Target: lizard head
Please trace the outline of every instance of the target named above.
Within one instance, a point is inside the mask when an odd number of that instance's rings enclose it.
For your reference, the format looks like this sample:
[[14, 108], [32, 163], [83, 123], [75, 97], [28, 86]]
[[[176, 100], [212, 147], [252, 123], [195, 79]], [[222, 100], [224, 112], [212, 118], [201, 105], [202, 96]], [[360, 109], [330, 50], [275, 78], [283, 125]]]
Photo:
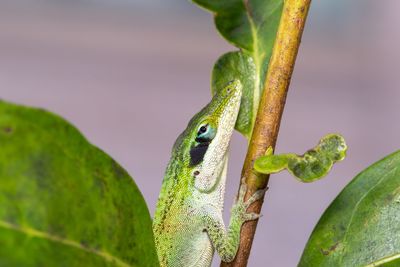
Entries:
[[179, 152], [179, 156], [184, 163], [186, 176], [190, 179], [189, 182], [198, 190], [207, 192], [213, 189], [225, 167], [230, 138], [233, 132], [239, 110], [242, 91], [242, 86], [239, 80], [234, 80], [221, 90], [216, 93], [209, 104], [205, 107], [191, 119], [185, 131], [178, 138], [174, 146], [174, 150]]

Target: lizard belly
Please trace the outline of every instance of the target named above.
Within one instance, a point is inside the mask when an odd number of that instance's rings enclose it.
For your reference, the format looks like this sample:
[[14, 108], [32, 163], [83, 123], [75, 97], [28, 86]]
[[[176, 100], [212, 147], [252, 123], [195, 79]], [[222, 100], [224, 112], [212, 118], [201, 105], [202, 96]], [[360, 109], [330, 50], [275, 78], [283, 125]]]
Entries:
[[175, 229], [170, 231], [164, 231], [158, 238], [162, 242], [155, 242], [162, 246], [158, 248], [160, 263], [160, 267], [209, 267], [213, 258], [214, 250], [211, 242], [207, 233], [204, 231], [202, 226], [196, 215], [189, 216], [185, 214], [185, 219], [177, 221], [174, 220], [167, 224], [166, 229]]
[[175, 267], [206, 267], [210, 266], [213, 256], [214, 250], [212, 246], [211, 242], [206, 232], [199, 232], [198, 228], [197, 229], [198, 232], [188, 233], [184, 238], [184, 242], [182, 242], [182, 246], [177, 246], [176, 261], [178, 263]]

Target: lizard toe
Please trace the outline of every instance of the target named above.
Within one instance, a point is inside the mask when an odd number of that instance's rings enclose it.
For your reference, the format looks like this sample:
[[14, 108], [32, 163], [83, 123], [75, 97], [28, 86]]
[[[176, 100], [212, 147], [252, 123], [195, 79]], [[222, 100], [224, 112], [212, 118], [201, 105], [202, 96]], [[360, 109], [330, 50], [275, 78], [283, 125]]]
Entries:
[[246, 193], [247, 191], [247, 186], [244, 180], [243, 178], [240, 186], [238, 199], [239, 201], [243, 201]]
[[246, 213], [244, 217], [245, 221], [249, 221], [258, 219], [263, 215], [256, 213]]
[[248, 207], [253, 203], [258, 200], [263, 199], [264, 196], [266, 191], [269, 189], [267, 188], [263, 189], [261, 189], [256, 191], [246, 202], [245, 204], [247, 208]]

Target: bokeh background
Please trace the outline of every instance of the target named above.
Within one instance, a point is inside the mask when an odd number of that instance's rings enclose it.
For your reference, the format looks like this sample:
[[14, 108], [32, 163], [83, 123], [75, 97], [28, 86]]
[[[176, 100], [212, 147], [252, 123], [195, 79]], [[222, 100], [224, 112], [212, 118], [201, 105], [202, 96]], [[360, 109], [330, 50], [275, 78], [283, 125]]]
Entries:
[[[0, 5], [0, 98], [27, 105], [42, 107], [61, 115], [78, 127], [90, 141], [107, 152], [126, 168], [136, 181], [153, 213], [172, 144], [192, 116], [210, 100], [209, 84], [211, 67], [220, 55], [234, 49], [218, 35], [214, 28], [211, 15], [184, 0], [1, 0]], [[345, 136], [349, 144], [348, 158], [336, 166], [326, 179], [310, 184], [301, 184], [285, 173], [272, 176], [252, 252], [249, 266], [296, 266], [304, 246], [313, 228], [323, 211], [346, 184], [360, 171], [371, 163], [400, 148], [400, 127], [399, 120], [400, 100], [399, 81], [400, 39], [400, 0], [375, 1], [371, 0], [315, 0], [312, 4], [286, 105], [277, 146], [277, 152], [303, 152], [314, 145], [325, 133], [338, 132]], [[246, 149], [246, 140], [236, 133], [233, 138], [227, 192], [227, 212], [231, 204], [238, 186], [241, 167]], [[217, 258], [212, 266], [219, 266]]]

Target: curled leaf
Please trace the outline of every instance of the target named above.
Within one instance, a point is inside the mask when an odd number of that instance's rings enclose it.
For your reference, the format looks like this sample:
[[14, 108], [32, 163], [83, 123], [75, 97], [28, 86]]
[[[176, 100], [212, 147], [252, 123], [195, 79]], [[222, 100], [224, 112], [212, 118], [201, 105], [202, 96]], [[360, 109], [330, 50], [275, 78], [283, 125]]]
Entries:
[[236, 123], [235, 128], [240, 132], [249, 138], [251, 133], [252, 125], [252, 118], [256, 116], [256, 112], [253, 101], [256, 88], [254, 87], [256, 76], [256, 68], [253, 60], [250, 56], [238, 51], [236, 52], [230, 52], [220, 57], [216, 63], [212, 72], [212, 89], [213, 95], [224, 87], [230, 81], [237, 79], [242, 83], [243, 87], [241, 102], [241, 106]]
[[273, 155], [272, 153], [272, 149], [268, 149], [267, 154], [264, 156], [257, 159], [254, 165], [255, 170], [261, 173], [267, 174], [276, 173], [286, 169], [294, 176], [303, 182], [311, 182], [319, 179], [326, 175], [330, 170], [335, 162], [343, 160], [346, 155], [347, 146], [343, 137], [337, 134], [329, 134], [322, 138], [319, 143], [315, 148], [308, 150], [305, 154], [300, 156], [292, 153], [287, 154]]

